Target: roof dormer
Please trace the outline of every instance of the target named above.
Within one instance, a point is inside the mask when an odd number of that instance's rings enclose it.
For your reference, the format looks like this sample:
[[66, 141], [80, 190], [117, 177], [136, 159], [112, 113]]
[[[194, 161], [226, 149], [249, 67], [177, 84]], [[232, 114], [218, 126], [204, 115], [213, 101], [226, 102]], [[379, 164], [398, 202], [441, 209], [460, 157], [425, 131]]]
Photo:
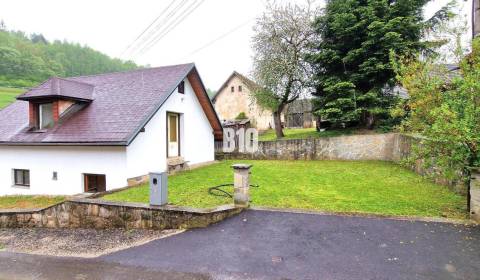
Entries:
[[29, 126], [37, 130], [44, 130], [53, 127], [71, 108], [78, 107], [73, 105], [84, 106], [93, 101], [94, 86], [86, 83], [54, 77], [37, 87], [17, 97], [18, 100], [29, 101]]

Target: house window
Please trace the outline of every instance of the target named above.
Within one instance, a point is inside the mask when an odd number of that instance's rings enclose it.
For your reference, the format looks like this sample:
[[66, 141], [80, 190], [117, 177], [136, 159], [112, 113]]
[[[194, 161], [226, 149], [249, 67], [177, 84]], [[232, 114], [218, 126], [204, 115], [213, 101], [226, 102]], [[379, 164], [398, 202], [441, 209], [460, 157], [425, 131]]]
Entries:
[[240, 86], [242, 85], [238, 86], [238, 91], [241, 92], [242, 92], [242, 86]]
[[51, 103], [45, 103], [43, 104], [39, 104], [38, 107], [38, 119], [37, 117], [38, 122], [37, 127], [38, 125], [38, 129], [43, 129], [50, 128], [54, 125], [53, 110], [53, 104]]
[[231, 88], [231, 92], [233, 93], [235, 89], [233, 85]]
[[183, 81], [179, 84], [178, 88], [178, 92], [181, 94], [184, 94], [185, 92], [185, 82]]
[[29, 170], [21, 169], [14, 169], [14, 185], [17, 186], [24, 186], [29, 187], [30, 185], [30, 174]]
[[52, 180], [57, 181], [58, 179], [58, 174], [55, 170], [52, 175]]

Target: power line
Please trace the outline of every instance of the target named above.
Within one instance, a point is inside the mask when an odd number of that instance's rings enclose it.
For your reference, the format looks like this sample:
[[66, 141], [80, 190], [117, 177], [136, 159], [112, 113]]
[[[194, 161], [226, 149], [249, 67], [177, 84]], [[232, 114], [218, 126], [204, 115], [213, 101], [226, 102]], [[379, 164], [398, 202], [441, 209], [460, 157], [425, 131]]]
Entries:
[[156, 37], [148, 43], [145, 47], [140, 50], [140, 54], [144, 54], [148, 51], [154, 46], [163, 38], [167, 35], [186, 19], [189, 15], [199, 7], [205, 0], [200, 0], [200, 2], [198, 2], [195, 6], [195, 2], [191, 5], [186, 8], [177, 18], [162, 30], [162, 32], [158, 33]]
[[181, 11], [188, 2], [187, 0], [183, 0], [175, 6], [168, 14], [164, 16], [163, 20], [157, 23], [154, 28], [150, 30], [136, 46], [131, 50], [130, 54], [133, 55], [140, 49], [144, 47], [146, 42], [147, 42], [154, 36], [158, 33], [158, 31], [163, 29], [165, 25], [166, 24], [180, 11]]
[[248, 20], [237, 26], [225, 33], [216, 38], [205, 44], [199, 48], [193, 51], [186, 56], [181, 59], [184, 59], [196, 53], [201, 51], [206, 48], [212, 45], [218, 41], [224, 38], [238, 30], [245, 26], [249, 23], [255, 19], [256, 18], [252, 18]]
[[140, 54], [143, 54], [147, 52], [154, 46], [163, 38], [174, 29], [189, 15], [200, 5], [205, 1], [203, 0], [202, 0], [198, 3], [197, 0], [196, 0], [190, 4], [187, 8], [183, 10], [181, 14], [180, 14], [172, 21], [168, 25], [164, 27], [162, 31], [158, 33], [157, 34], [151, 41], [140, 50]]
[[129, 44], [123, 52], [122, 52], [120, 56], [124, 56], [122, 55], [131, 48], [140, 38], [141, 37], [152, 27], [154, 23], [158, 21], [162, 15], [166, 13], [165, 12], [178, 0], [172, 0], [168, 6], [164, 9], [162, 11], [144, 30], [135, 38], [133, 42]]
[[[253, 17], [239, 25], [235, 27], [223, 34], [209, 42], [197, 49], [196, 49], [187, 55], [182, 58], [182, 60], [187, 58], [194, 54], [199, 52], [208, 47], [212, 45], [218, 41], [224, 38], [240, 29], [252, 21], [257, 17]], [[268, 3], [266, 0], [262, 0], [260, 1], [264, 4], [264, 8], [268, 7]]]

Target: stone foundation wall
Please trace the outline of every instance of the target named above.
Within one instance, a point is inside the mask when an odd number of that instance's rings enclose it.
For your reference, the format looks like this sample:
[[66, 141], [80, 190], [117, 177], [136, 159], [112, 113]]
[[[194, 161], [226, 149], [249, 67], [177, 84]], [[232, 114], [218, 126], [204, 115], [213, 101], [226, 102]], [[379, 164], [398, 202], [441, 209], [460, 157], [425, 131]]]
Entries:
[[202, 227], [218, 222], [226, 218], [234, 215], [240, 213], [242, 209], [227, 205], [208, 210], [209, 209], [197, 209], [182, 207], [174, 207], [170, 206], [154, 207], [142, 204], [109, 202], [98, 200], [79, 199], [66, 202], [43, 209], [26, 211], [13, 210], [0, 212], [0, 228], [5, 227], [35, 227], [58, 228], [92, 228], [99, 229], [114, 228], [137, 229], [184, 229]]

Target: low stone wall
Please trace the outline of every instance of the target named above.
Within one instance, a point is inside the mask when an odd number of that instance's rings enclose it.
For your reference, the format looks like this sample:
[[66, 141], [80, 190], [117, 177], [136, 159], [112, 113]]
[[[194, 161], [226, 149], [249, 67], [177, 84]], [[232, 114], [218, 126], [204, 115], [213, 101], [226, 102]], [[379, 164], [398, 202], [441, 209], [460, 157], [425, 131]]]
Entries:
[[217, 159], [271, 159], [294, 160], [300, 159], [313, 160], [393, 160], [393, 144], [397, 134], [393, 133], [383, 134], [359, 135], [332, 137], [271, 141], [259, 142], [258, 150], [254, 153], [224, 153], [220, 151], [216, 153]]
[[[411, 164], [411, 169], [415, 171], [416, 173], [421, 175], [430, 177], [435, 183], [447, 186], [452, 190], [457, 193], [464, 195], [468, 194], [468, 184], [465, 179], [463, 180], [451, 180], [446, 178], [439, 172], [437, 168], [433, 167], [429, 168], [425, 168], [423, 160], [418, 160]], [[393, 150], [392, 159], [396, 162], [400, 162], [408, 158], [412, 154], [412, 150], [414, 145], [420, 144], [422, 138], [409, 135], [397, 134], [392, 144], [393, 146]], [[461, 171], [457, 171], [459, 175]]]
[[43, 209], [23, 211], [15, 210], [0, 212], [0, 228], [5, 227], [35, 227], [58, 228], [88, 228], [103, 229], [110, 228], [141, 229], [186, 229], [191, 228], [204, 227], [222, 220], [233, 215], [240, 213], [243, 209], [227, 205], [211, 209], [196, 209], [184, 207], [162, 206], [157, 207], [133, 203], [123, 203], [109, 202], [100, 200], [82, 199], [77, 199], [62, 203]]

